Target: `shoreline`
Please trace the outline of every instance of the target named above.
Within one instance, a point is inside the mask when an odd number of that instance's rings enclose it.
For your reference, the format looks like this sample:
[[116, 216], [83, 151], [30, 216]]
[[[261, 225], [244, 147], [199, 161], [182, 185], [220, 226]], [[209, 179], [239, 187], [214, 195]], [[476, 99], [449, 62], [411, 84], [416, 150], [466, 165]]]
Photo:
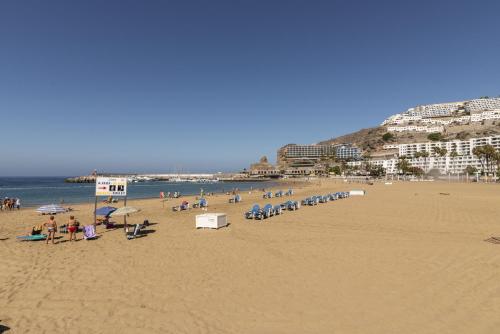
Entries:
[[[5, 213], [32, 209], [44, 205], [53, 204], [60, 205], [64, 207], [69, 206], [69, 207], [73, 206], [93, 204], [95, 200], [95, 196], [90, 196], [87, 201], [76, 201], [74, 202], [70, 201], [62, 203], [58, 201], [51, 203], [42, 202], [40, 203], [23, 205], [21, 201], [21, 210], [14, 209], [10, 211], [0, 211], [0, 214]], [[274, 183], [271, 187], [265, 187], [265, 189], [276, 190], [281, 187], [296, 186], [301, 187], [308, 184], [313, 184], [313, 182], [307, 180], [301, 179], [299, 180], [275, 180], [270, 182]], [[149, 200], [160, 199], [159, 196], [146, 196], [144, 197], [127, 197], [127, 202], [138, 200]], [[195, 193], [187, 192], [189, 193], [184, 193], [178, 198], [168, 198], [169, 200], [173, 200], [191, 197], [197, 197], [199, 193]], [[228, 192], [232, 192], [232, 189], [224, 189], [223, 191], [213, 192], [214, 196], [220, 195], [224, 195]], [[103, 199], [106, 197], [100, 197], [98, 200], [98, 206], [103, 203]], [[250, 190], [249, 189], [238, 189], [241, 194]], [[119, 204], [123, 202], [124, 197], [115, 197], [119, 200]], [[250, 191], [261, 191], [261, 188], [254, 188]], [[118, 204], [118, 203], [108, 203], [109, 205]], [[224, 181], [224, 182], [229, 184], [233, 182]], [[207, 198], [213, 197], [209, 195]], [[162, 200], [167, 200], [167, 197]], [[200, 183], [201, 186], [204, 183]]]

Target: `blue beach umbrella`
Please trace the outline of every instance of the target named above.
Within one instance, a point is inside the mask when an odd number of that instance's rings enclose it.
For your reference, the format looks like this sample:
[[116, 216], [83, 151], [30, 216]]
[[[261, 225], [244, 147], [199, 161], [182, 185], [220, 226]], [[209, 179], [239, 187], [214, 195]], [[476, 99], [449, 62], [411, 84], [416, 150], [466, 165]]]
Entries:
[[36, 211], [36, 212], [44, 214], [53, 214], [62, 213], [66, 212], [66, 209], [61, 206], [53, 204], [49, 204], [51, 205], [47, 205], [39, 207]]
[[117, 208], [109, 206], [105, 206], [107, 207], [102, 207], [97, 209], [95, 213], [99, 216], [107, 216], [111, 213], [117, 210]]

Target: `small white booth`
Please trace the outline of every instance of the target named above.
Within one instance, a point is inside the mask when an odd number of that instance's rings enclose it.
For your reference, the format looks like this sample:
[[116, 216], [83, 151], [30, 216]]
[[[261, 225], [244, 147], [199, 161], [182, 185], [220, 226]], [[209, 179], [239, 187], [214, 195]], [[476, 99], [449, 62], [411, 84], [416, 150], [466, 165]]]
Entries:
[[365, 195], [365, 191], [363, 190], [352, 190], [349, 192], [349, 196], [363, 196]]
[[221, 227], [227, 226], [227, 217], [225, 213], [205, 213], [207, 214], [196, 215], [196, 228], [212, 228], [217, 229]]

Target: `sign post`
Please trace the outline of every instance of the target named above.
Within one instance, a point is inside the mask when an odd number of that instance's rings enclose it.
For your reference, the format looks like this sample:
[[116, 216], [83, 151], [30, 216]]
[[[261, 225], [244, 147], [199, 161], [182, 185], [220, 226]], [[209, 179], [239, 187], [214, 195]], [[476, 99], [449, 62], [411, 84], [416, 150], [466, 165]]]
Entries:
[[[101, 177], [97, 177], [96, 180], [95, 206], [94, 211], [94, 224], [96, 224], [97, 196], [115, 197], [125, 197], [124, 202], [124, 206], [126, 206], [127, 194], [127, 178]], [[126, 229], [126, 216], [124, 216], [124, 226]]]

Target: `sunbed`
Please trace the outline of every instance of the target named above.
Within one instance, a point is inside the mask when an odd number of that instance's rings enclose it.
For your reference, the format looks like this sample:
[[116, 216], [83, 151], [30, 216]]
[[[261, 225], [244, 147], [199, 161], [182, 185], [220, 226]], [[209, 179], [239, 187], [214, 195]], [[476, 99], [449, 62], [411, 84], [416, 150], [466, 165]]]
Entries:
[[267, 204], [263, 207], [262, 212], [262, 218], [265, 219], [271, 217], [273, 214], [273, 206], [271, 204]]
[[250, 210], [245, 213], [245, 218], [249, 219], [253, 219], [261, 215], [261, 210], [258, 204], [255, 204]]

